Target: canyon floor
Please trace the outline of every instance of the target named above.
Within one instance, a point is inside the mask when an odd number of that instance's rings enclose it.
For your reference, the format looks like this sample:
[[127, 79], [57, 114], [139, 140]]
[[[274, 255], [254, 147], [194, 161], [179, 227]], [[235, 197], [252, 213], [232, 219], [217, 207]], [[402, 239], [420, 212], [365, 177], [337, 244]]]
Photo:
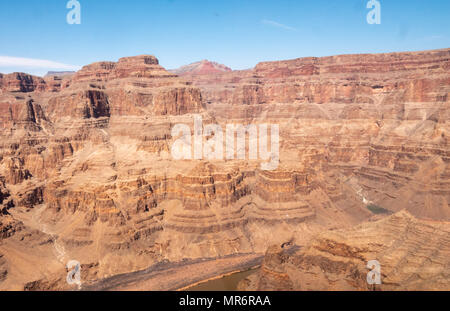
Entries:
[[[429, 51], [316, 57], [260, 63], [250, 70], [233, 71], [221, 65], [204, 61], [171, 72], [162, 67], [156, 57], [149, 55], [122, 58], [115, 62], [92, 63], [72, 75], [37, 77], [22, 73], [0, 75], [0, 290], [79, 290], [66, 282], [68, 261], [75, 260], [81, 264], [82, 290], [176, 290], [206, 279], [256, 266], [262, 268], [239, 284], [240, 290], [450, 290], [450, 49]], [[178, 139], [171, 130], [178, 124], [186, 124], [192, 131], [195, 118], [202, 118], [204, 127], [216, 124], [225, 130], [228, 125], [279, 125], [279, 163], [275, 170], [263, 170], [261, 160], [249, 159], [250, 146], [262, 145], [252, 134], [246, 140], [244, 160], [234, 157], [215, 160], [174, 160], [170, 149]], [[380, 262], [382, 284], [372, 285], [367, 282], [367, 261]], [[220, 134], [205, 135], [204, 143]]]

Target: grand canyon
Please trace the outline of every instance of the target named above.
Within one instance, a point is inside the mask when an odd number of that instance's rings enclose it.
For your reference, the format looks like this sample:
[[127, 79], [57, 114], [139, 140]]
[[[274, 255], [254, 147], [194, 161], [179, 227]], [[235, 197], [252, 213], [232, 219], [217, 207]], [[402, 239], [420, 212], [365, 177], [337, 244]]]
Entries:
[[[255, 272], [238, 283], [239, 290], [450, 290], [450, 49], [428, 51], [312, 57], [260, 63], [250, 70], [234, 70], [216, 63], [204, 61], [169, 71], [162, 67], [155, 56], [143, 55], [87, 65], [75, 73], [51, 74], [43, 78], [23, 73], [0, 74], [0, 290], [181, 290], [199, 282], [255, 267]], [[194, 160], [176, 160], [171, 157], [172, 127], [177, 124], [193, 125], [195, 116], [201, 116], [204, 124], [255, 124], [278, 124], [280, 137], [279, 164], [275, 170], [261, 170], [260, 161], [252, 159]], [[70, 285], [66, 279], [71, 259], [81, 263], [81, 286]], [[381, 284], [367, 283], [368, 261], [377, 260], [381, 267]]]

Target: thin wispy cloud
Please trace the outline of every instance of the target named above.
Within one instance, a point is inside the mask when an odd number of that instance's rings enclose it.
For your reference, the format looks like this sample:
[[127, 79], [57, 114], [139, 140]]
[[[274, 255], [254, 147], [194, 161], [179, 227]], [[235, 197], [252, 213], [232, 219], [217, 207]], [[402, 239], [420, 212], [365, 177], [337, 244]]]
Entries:
[[0, 67], [9, 67], [32, 68], [50, 69], [69, 70], [78, 70], [82, 67], [79, 66], [66, 64], [52, 61], [48, 60], [37, 59], [25, 58], [6, 56], [0, 56]]
[[424, 39], [429, 40], [436, 40], [443, 39], [446, 37], [442, 35], [432, 35], [427, 37]]
[[275, 21], [269, 20], [262, 20], [261, 22], [266, 25], [267, 25], [283, 29], [293, 31], [297, 31], [297, 29], [293, 27], [279, 23]]

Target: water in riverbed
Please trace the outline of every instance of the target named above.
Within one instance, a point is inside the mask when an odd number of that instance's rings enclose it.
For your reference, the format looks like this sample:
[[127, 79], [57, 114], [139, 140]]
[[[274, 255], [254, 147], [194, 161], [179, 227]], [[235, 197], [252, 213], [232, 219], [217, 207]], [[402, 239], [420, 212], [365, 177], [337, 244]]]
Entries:
[[196, 285], [192, 287], [187, 289], [187, 291], [236, 291], [239, 282], [257, 271], [256, 269], [235, 273], [221, 278], [208, 281]]

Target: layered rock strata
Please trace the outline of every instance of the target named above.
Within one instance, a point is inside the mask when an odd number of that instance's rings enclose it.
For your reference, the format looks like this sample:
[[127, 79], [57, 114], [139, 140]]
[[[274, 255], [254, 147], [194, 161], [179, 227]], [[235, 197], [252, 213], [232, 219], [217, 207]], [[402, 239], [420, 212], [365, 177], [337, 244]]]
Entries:
[[[287, 254], [286, 250], [278, 246], [272, 246], [267, 252], [261, 269], [256, 273], [240, 283], [239, 288], [243, 290], [281, 290], [285, 291], [298, 290], [389, 290], [450, 290], [450, 275], [448, 271], [450, 263], [450, 234], [448, 222], [440, 222], [419, 220], [407, 212], [403, 211], [376, 222], [362, 224], [352, 229], [331, 231], [326, 232], [313, 239], [305, 248], [291, 255]], [[380, 280], [376, 280], [374, 266], [368, 263], [378, 261], [380, 268]], [[374, 281], [369, 283], [368, 279]]]
[[[380, 219], [404, 209], [417, 218], [426, 221], [446, 222], [450, 220], [450, 159], [449, 136], [450, 49], [434, 51], [369, 55], [351, 55], [262, 63], [251, 70], [180, 77], [165, 70], [154, 56], [145, 55], [85, 66], [73, 76], [40, 78], [22, 74], [0, 75], [0, 233], [0, 289], [69, 289], [65, 281], [68, 260], [78, 260], [82, 265], [83, 281], [87, 283], [115, 275], [144, 269], [158, 262], [219, 257], [240, 253], [263, 253], [271, 245], [287, 242], [303, 246], [323, 230], [349, 228], [367, 221]], [[263, 171], [256, 160], [173, 160], [170, 149], [177, 137], [172, 137], [172, 128], [177, 124], [186, 124], [193, 130], [195, 115], [202, 117], [204, 125], [216, 123], [225, 128], [227, 124], [280, 124], [280, 162], [276, 171]]]

